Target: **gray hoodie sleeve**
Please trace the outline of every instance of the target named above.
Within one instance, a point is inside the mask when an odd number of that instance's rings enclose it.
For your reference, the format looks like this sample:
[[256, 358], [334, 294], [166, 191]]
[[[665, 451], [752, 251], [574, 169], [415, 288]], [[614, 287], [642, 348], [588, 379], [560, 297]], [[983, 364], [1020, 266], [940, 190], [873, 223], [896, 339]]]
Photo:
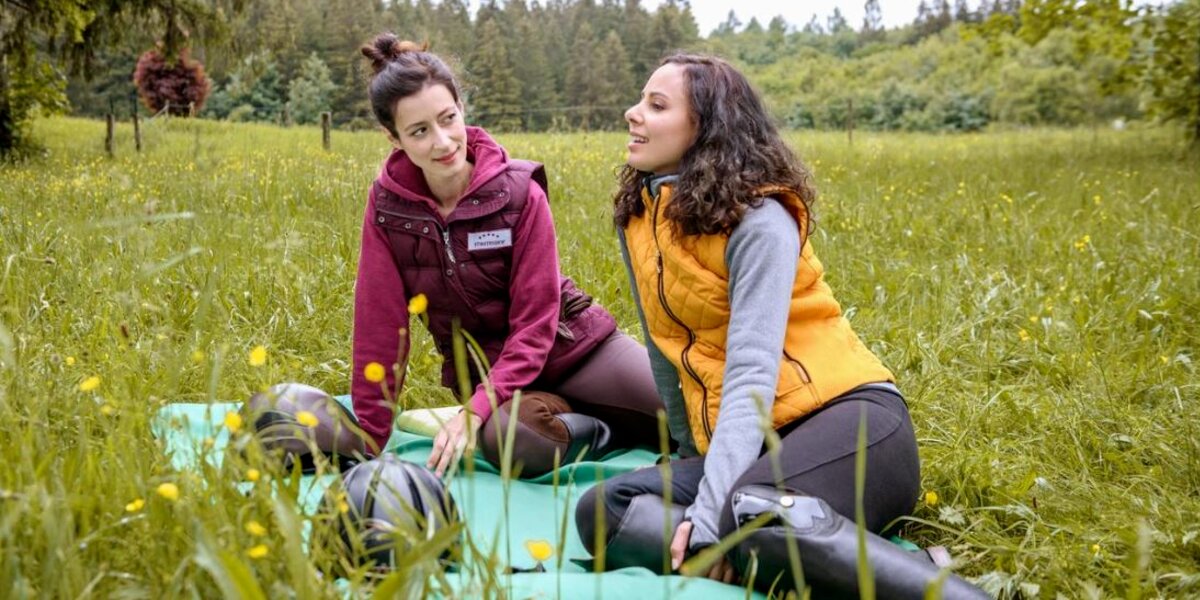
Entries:
[[641, 299], [632, 270], [626, 241], [623, 231], [618, 228], [618, 238], [624, 264], [645, 341], [649, 354], [653, 376], [659, 396], [664, 402], [669, 434], [679, 445], [678, 452], [681, 457], [689, 457], [698, 455], [689, 427], [678, 372], [675, 368], [663, 355], [650, 336]]
[[775, 397], [791, 298], [801, 247], [796, 222], [778, 202], [767, 198], [760, 208], [749, 210], [731, 235], [725, 254], [729, 271], [730, 321], [727, 339], [723, 389], [717, 422], [704, 463], [704, 474], [695, 502], [685, 511], [693, 526], [689, 547], [694, 550], [718, 542], [719, 514], [735, 482], [757, 459], [764, 440], [761, 415], [770, 414]]

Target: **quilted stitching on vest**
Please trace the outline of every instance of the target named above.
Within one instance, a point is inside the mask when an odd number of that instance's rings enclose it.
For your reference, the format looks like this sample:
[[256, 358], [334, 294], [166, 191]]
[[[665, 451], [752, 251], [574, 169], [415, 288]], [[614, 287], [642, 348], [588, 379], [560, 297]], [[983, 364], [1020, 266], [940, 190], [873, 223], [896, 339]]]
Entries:
[[[657, 200], [644, 191], [645, 213], [630, 220], [625, 232], [632, 266], [651, 337], [678, 370], [686, 403], [689, 423], [699, 451], [706, 452], [719, 412], [729, 316], [728, 269], [725, 260], [728, 235], [688, 236], [677, 240], [663, 212], [670, 201], [670, 186], [664, 185]], [[863, 383], [894, 380], [893, 376], [858, 339], [823, 278], [823, 268], [805, 239], [792, 296], [792, 302], [772, 416], [776, 429], [814, 410], [835, 397]], [[774, 197], [802, 224], [806, 216], [798, 196], [785, 188], [764, 188], [760, 195]]]

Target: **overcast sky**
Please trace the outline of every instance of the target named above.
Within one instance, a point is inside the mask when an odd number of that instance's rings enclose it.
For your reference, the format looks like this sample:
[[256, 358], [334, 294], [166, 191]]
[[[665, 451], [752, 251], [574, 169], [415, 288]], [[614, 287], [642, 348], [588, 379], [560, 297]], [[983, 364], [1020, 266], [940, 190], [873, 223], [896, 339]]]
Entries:
[[[836, 6], [852, 28], [859, 29], [862, 24], [865, 0], [691, 0], [690, 4], [702, 35], [706, 36], [719, 24], [725, 20], [730, 10], [734, 11], [739, 20], [744, 24], [750, 21], [751, 17], [756, 17], [764, 27], [775, 16], [780, 15], [795, 28], [801, 28], [816, 14], [823, 25]], [[885, 27], [894, 27], [911, 22], [915, 18], [920, 0], [879, 0]], [[660, 5], [660, 0], [643, 0], [643, 4], [649, 11]], [[967, 3], [973, 7], [978, 5], [977, 0], [971, 0]]]

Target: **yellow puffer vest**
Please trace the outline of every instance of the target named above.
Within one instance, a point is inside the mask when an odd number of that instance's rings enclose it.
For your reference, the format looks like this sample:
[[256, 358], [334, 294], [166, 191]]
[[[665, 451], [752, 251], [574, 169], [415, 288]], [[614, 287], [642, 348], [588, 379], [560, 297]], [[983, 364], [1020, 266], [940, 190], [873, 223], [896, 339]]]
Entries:
[[[625, 233], [634, 274], [649, 332], [655, 344], [679, 372], [690, 427], [698, 451], [706, 454], [717, 419], [721, 397], [730, 311], [728, 290], [729, 274], [725, 260], [728, 235], [687, 236], [677, 240], [664, 213], [672, 192], [668, 184], [661, 187], [658, 199], [643, 190], [646, 212], [629, 220]], [[894, 380], [893, 374], [859, 340], [823, 278], [823, 267], [805, 238], [795, 280], [772, 417], [774, 428], [779, 428], [861, 384]], [[759, 196], [769, 196], [780, 202], [796, 219], [799, 233], [807, 228], [807, 213], [799, 197], [790, 188], [774, 187], [759, 190]]]

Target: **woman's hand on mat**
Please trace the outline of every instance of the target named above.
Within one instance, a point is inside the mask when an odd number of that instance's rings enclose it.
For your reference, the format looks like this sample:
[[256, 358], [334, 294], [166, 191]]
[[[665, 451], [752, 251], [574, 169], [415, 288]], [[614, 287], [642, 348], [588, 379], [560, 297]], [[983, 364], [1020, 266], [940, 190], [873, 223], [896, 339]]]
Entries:
[[[688, 548], [693, 525], [691, 521], [683, 521], [677, 528], [671, 543], [670, 548], [673, 570], [678, 571], [684, 562]], [[705, 575], [707, 578], [729, 584], [734, 583], [737, 576], [736, 571], [726, 557], [722, 556], [711, 566]]]
[[678, 571], [682, 564], [685, 558], [692, 529], [692, 522], [684, 520], [676, 529], [670, 547], [672, 571]]
[[732, 564], [725, 556], [721, 556], [710, 568], [706, 576], [710, 579], [728, 584], [732, 584], [736, 582], [736, 572]]
[[468, 445], [474, 445], [477, 432], [482, 423], [481, 419], [469, 411], [463, 410], [457, 414], [444, 424], [435, 437], [433, 448], [426, 466], [434, 470], [437, 476], [441, 477], [450, 466], [456, 462]]

